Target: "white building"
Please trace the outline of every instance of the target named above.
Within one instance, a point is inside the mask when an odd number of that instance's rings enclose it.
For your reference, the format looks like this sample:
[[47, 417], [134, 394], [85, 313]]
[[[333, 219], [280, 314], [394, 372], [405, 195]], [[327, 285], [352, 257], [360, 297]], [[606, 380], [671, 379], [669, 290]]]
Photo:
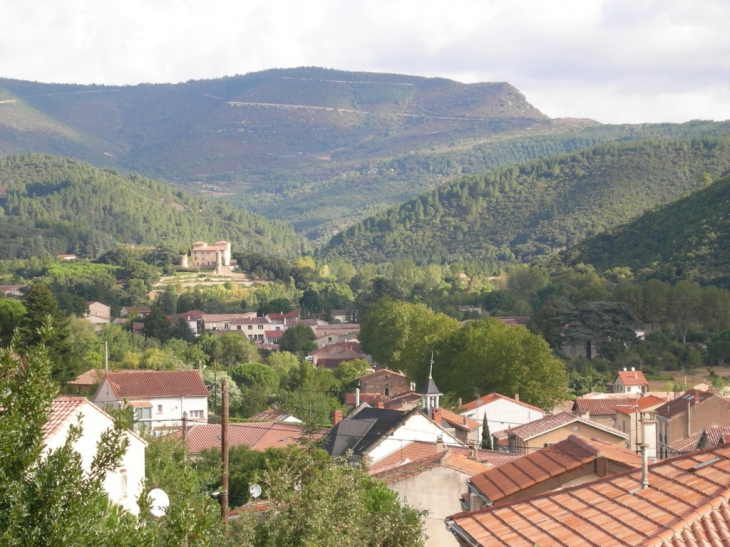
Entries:
[[544, 410], [509, 397], [496, 393], [491, 393], [476, 400], [463, 405], [459, 414], [476, 421], [480, 424], [479, 438], [481, 438], [481, 431], [484, 415], [486, 414], [490, 434], [517, 426], [522, 425], [544, 418], [546, 414]]
[[125, 404], [134, 408], [136, 428], [147, 427], [156, 433], [167, 429], [178, 428], [182, 425], [183, 414], [187, 412], [187, 417], [190, 422], [208, 422], [208, 408], [207, 403], [208, 391], [197, 369], [181, 371], [127, 371], [106, 373], [93, 398], [94, 403], [105, 408], [119, 408]]
[[[84, 470], [88, 472], [97, 450], [97, 445], [102, 434], [114, 426], [114, 419], [97, 406], [83, 397], [59, 397], [53, 401], [50, 415], [44, 427], [44, 450], [55, 450], [65, 443], [71, 425], [77, 425], [79, 415], [81, 416], [83, 432], [81, 438], [72, 446], [81, 457]], [[120, 464], [115, 471], [107, 473], [104, 488], [110, 500], [133, 514], [138, 514], [139, 510], [137, 500], [143, 491], [145, 476], [145, 449], [148, 443], [129, 430], [126, 434], [129, 444]]]

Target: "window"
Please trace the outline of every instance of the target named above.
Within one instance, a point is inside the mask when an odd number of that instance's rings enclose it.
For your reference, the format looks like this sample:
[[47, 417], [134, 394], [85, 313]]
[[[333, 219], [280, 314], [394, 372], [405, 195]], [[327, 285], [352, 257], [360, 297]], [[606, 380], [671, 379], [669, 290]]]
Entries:
[[190, 412], [190, 417], [193, 418], [204, 418], [204, 411], [202, 410], [193, 410], [191, 411]]
[[224, 330], [229, 330], [230, 328], [230, 324], [228, 323], [224, 323]]
[[252, 325], [248, 325], [248, 330], [252, 330]]
[[142, 428], [150, 427], [152, 418], [152, 407], [138, 407], [134, 409], [134, 419], [135, 423], [134, 428], [135, 430], [139, 430]]
[[159, 404], [158, 406], [157, 404], [157, 413], [162, 413], [163, 411], [163, 405]]
[[578, 425], [573, 425], [572, 428], [573, 431], [578, 431], [580, 430], [580, 426]]
[[126, 498], [128, 494], [128, 490], [127, 471], [123, 468], [120, 472], [120, 492], [121, 498]]
[[263, 330], [264, 329], [264, 325], [258, 325], [258, 328], [259, 330]]

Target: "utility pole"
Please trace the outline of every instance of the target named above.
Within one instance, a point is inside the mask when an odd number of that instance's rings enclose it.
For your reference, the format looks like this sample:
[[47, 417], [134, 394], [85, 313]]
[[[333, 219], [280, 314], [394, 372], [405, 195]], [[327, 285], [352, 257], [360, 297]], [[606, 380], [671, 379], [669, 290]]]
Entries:
[[184, 411], [182, 418], [182, 438], [184, 450], [184, 460], [187, 461], [188, 450], [187, 435], [187, 426], [188, 416], [187, 411]]
[[222, 480], [221, 506], [221, 513], [223, 525], [226, 530], [228, 525], [229, 473], [228, 450], [228, 387], [227, 380], [223, 379], [221, 383], [222, 406], [221, 435]]

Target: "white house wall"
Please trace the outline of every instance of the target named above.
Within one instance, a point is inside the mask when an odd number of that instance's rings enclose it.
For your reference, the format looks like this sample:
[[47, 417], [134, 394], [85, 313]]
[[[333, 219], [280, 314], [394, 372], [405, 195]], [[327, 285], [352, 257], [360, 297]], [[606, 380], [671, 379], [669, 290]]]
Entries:
[[428, 510], [429, 514], [425, 520], [425, 529], [428, 539], [425, 543], [426, 547], [455, 547], [459, 545], [454, 536], [445, 526], [444, 521], [445, 517], [464, 511], [459, 501], [462, 493], [467, 491], [467, 481], [471, 476], [445, 467], [440, 466], [427, 471], [396, 482], [389, 483], [388, 487], [398, 494], [402, 503], [407, 499], [408, 505], [419, 510]]
[[372, 465], [414, 441], [436, 442], [440, 435], [446, 445], [464, 446], [452, 435], [436, 425], [436, 424], [421, 413], [414, 413], [407, 421], [402, 424], [388, 436], [383, 439], [368, 451], [368, 456]]
[[[169, 427], [180, 427], [182, 423], [183, 412], [187, 412], [189, 420], [193, 422], [198, 421], [207, 423], [208, 415], [207, 397], [152, 397], [141, 399], [129, 399], [129, 401], [142, 400], [149, 402], [152, 408], [151, 413], [152, 422], [151, 427], [155, 429]], [[93, 402], [103, 408], [112, 408], [116, 409], [120, 407], [120, 402], [115, 396], [109, 385], [106, 378], [97, 392]]]
[[[145, 476], [145, 454], [146, 442], [129, 432], [125, 434], [129, 441], [129, 446], [123, 457], [120, 467], [114, 472], [108, 473], [105, 481], [104, 488], [111, 501], [120, 505], [128, 511], [134, 514], [138, 514], [137, 500], [142, 492]], [[82, 417], [83, 435], [72, 447], [81, 455], [83, 468], [88, 473], [97, 449], [97, 444], [103, 432], [113, 427], [113, 420], [91, 404], [84, 404], [51, 435], [45, 442], [46, 449], [55, 450], [64, 444], [70, 426], [77, 423], [76, 416], [80, 413]]]
[[461, 415], [473, 419], [479, 423], [479, 439], [481, 439], [482, 427], [484, 415], [486, 412], [490, 434], [521, 425], [543, 418], [546, 414], [542, 411], [504, 399], [498, 399], [491, 402], [479, 406], [473, 409], [461, 413]]

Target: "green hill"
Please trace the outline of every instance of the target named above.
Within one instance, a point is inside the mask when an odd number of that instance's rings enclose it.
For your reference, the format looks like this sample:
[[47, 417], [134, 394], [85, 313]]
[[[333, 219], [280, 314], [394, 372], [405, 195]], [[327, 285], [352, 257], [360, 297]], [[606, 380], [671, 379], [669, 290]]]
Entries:
[[588, 263], [603, 271], [617, 267], [629, 267], [635, 272], [655, 272], [668, 277], [688, 277], [725, 283], [730, 282], [730, 177], [725, 177], [700, 190], [669, 204], [648, 212], [631, 222], [590, 238], [573, 248], [561, 253], [561, 259], [567, 264]]
[[241, 208], [287, 222], [313, 242], [324, 244], [331, 236], [361, 220], [467, 174], [476, 174], [562, 152], [568, 153], [610, 141], [670, 137], [685, 138], [730, 133], [730, 124], [704, 123], [603, 126], [589, 120], [549, 120], [509, 83], [464, 84], [441, 78], [424, 78], [404, 75], [350, 72], [308, 67], [267, 71], [230, 77], [173, 84], [122, 86], [52, 84], [0, 79], [0, 155], [32, 152], [73, 157], [100, 167], [112, 167], [180, 185], [194, 195], [224, 199]]
[[234, 207], [228, 204], [194, 197], [163, 184], [135, 175], [122, 175], [115, 170], [103, 170], [66, 158], [28, 154], [0, 158], [0, 258], [23, 258], [45, 254], [74, 253], [80, 256], [95, 257], [122, 243], [149, 246], [163, 245], [181, 249], [198, 240], [215, 241], [225, 239], [233, 243], [234, 248], [291, 256], [301, 249], [302, 241], [289, 226]]
[[579, 152], [492, 171], [486, 174], [465, 177], [359, 223], [336, 236], [320, 251], [323, 257], [341, 257], [358, 262], [380, 262], [409, 257], [418, 263], [437, 262], [483, 262], [496, 269], [503, 264], [528, 261], [575, 245], [589, 237], [626, 222], [657, 206], [670, 202], [705, 185], [707, 176], [716, 178], [730, 170], [730, 137], [708, 137], [688, 140], [673, 139], [623, 143], [610, 143]]

